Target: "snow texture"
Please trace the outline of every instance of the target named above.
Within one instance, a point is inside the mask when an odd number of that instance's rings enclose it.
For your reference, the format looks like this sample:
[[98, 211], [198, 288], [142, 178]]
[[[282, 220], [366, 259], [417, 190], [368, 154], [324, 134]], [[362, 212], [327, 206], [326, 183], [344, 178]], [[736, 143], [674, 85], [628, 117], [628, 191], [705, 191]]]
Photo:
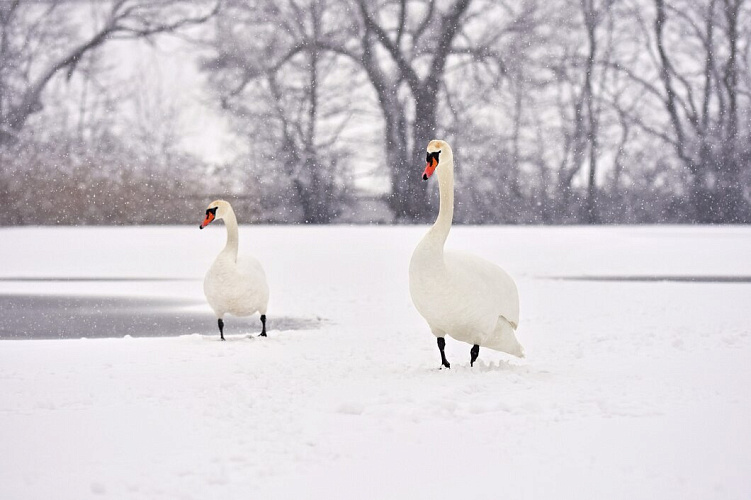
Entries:
[[[751, 283], [751, 228], [658, 227], [558, 228], [455, 227], [446, 248], [472, 251], [503, 266], [517, 280], [522, 305], [518, 337], [528, 356], [523, 361], [485, 349], [473, 369], [469, 368], [469, 345], [447, 339], [450, 370], [442, 370], [434, 337], [410, 302], [407, 280], [409, 258], [426, 227], [243, 227], [240, 248], [256, 255], [266, 268], [270, 286], [269, 339], [249, 338], [226, 318], [228, 342], [219, 342], [214, 317], [207, 305], [196, 306], [205, 316], [205, 329], [178, 337], [0, 341], [0, 498], [198, 498], [584, 498], [735, 499], [751, 497], [751, 327], [748, 320]], [[224, 243], [224, 228], [24, 228], [0, 230], [0, 292], [202, 299], [201, 278]], [[54, 282], [12, 281], [13, 277], [196, 278], [192, 281], [58, 281]], [[274, 316], [323, 318], [320, 328], [282, 332], [274, 327]], [[566, 278], [617, 277], [613, 280], [571, 280]], [[703, 278], [698, 281], [674, 281], [670, 278]]]

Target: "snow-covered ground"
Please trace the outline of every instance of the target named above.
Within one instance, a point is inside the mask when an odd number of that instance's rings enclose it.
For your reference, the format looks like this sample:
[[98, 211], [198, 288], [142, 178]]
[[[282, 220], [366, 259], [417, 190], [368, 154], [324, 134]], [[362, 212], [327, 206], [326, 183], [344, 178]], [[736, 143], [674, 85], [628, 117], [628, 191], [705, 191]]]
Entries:
[[[271, 288], [269, 339], [247, 338], [230, 316], [226, 321], [229, 341], [219, 343], [213, 314], [201, 302], [190, 305], [191, 313], [205, 315], [205, 328], [178, 337], [0, 341], [0, 498], [80, 499], [99, 495], [112, 498], [567, 498], [751, 499], [751, 227], [454, 228], [447, 246], [476, 252], [504, 266], [518, 281], [522, 305], [519, 338], [528, 353], [524, 361], [481, 349], [479, 364], [469, 369], [469, 345], [446, 341], [451, 370], [441, 370], [436, 342], [411, 304], [407, 283], [409, 255], [426, 227], [241, 227], [241, 250], [251, 251], [265, 264]], [[223, 226], [200, 230], [196, 227], [0, 229], [0, 294], [117, 296], [202, 301], [201, 277], [225, 241]], [[279, 331], [273, 317], [310, 318], [309, 328]], [[8, 278], [99, 278], [95, 281], [13, 281]], [[631, 280], [569, 280], [565, 277], [617, 277]], [[137, 279], [181, 278], [177, 281], [141, 281]], [[655, 278], [703, 278], [689, 282]], [[83, 328], [79, 337], [94, 337]]]

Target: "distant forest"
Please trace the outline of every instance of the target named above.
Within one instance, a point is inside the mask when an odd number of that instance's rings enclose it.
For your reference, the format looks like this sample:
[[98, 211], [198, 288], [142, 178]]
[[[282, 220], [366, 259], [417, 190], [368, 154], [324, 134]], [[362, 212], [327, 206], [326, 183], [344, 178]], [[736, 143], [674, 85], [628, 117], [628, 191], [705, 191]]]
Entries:
[[[428, 140], [439, 137], [452, 143], [456, 159], [456, 223], [474, 224], [751, 223], [751, 0], [203, 0], [7, 0], [0, 2], [0, 202], [3, 207], [2, 225], [47, 224], [195, 224], [208, 202], [219, 196], [233, 202], [242, 222], [289, 223], [423, 223], [435, 219], [438, 187], [420, 180]], [[117, 66], [109, 47], [158, 42], [170, 37], [195, 47], [195, 59], [185, 59], [205, 76], [204, 101], [228, 120], [236, 147], [229, 161], [211, 162], [181, 147], [178, 118], [183, 110], [170, 106], [135, 81], [113, 84]], [[363, 167], [379, 172], [387, 188], [370, 190], [355, 182]]]

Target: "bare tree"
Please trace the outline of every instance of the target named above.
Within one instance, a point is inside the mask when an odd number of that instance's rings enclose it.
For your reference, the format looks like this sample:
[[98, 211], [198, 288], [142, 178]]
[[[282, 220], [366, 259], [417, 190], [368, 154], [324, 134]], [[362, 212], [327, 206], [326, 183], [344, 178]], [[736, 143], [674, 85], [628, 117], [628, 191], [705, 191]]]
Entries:
[[[522, 23], [516, 18], [505, 18], [511, 11], [496, 3], [461, 0], [445, 3], [427, 0], [409, 2], [405, 0], [384, 0], [377, 2], [357, 0], [354, 8], [359, 14], [359, 41], [322, 40], [322, 47], [346, 55], [361, 65], [375, 91], [385, 124], [385, 146], [391, 181], [390, 206], [397, 218], [407, 220], [427, 220], [431, 211], [425, 186], [415, 172], [415, 163], [422, 157], [425, 143], [443, 130], [439, 126], [439, 110], [443, 103], [441, 96], [447, 90], [446, 73], [452, 61], [468, 59], [479, 63], [492, 61], [498, 68], [504, 64], [497, 48], [498, 42], [506, 32], [521, 28]], [[470, 22], [482, 17], [499, 22], [483, 22], [471, 25], [475, 32], [466, 29]]]
[[65, 0], [51, 0], [45, 3], [28, 0], [13, 0], [0, 3], [0, 146], [17, 137], [30, 116], [43, 108], [43, 92], [56, 75], [63, 73], [70, 78], [86, 54], [111, 41], [146, 38], [202, 23], [215, 14], [219, 4], [189, 3], [173, 0], [148, 1], [144, 0], [115, 0], [101, 5], [101, 23], [84, 36], [79, 36], [73, 12], [81, 6]]
[[218, 20], [217, 37], [213, 44], [215, 52], [203, 65], [225, 108], [233, 115], [249, 145], [246, 160], [252, 173], [248, 182], [263, 184], [263, 204], [290, 216], [289, 209], [299, 208], [300, 216], [291, 218], [310, 223], [324, 223], [332, 221], [342, 209], [348, 177], [345, 160], [348, 155], [347, 147], [339, 141], [342, 130], [354, 113], [351, 109], [353, 80], [351, 70], [341, 64], [340, 56], [322, 50], [318, 41], [323, 37], [330, 37], [340, 30], [340, 24], [331, 20], [342, 20], [341, 3], [329, 0], [288, 0], [284, 2], [262, 0], [253, 2], [230, 2]]
[[[173, 222], [199, 192], [232, 197], [256, 220], [329, 223], [347, 208], [354, 176], [366, 166], [388, 183], [388, 205], [397, 221], [428, 221], [436, 198], [419, 177], [425, 143], [436, 135], [450, 139], [457, 152], [457, 222], [751, 222], [751, 0], [567, 0], [559, 2], [476, 0], [223, 0], [201, 2], [129, 0], [87, 3], [74, 0], [11, 0], [0, 3], [0, 196], [4, 203], [15, 203], [11, 222], [153, 222], [147, 214], [130, 210], [134, 203], [152, 203]], [[115, 40], [144, 40], [198, 24], [218, 13], [203, 67], [215, 94], [246, 147], [227, 165], [208, 167], [179, 149], [178, 109], [144, 93], [126, 101], [107, 77], [107, 47]], [[58, 189], [33, 205], [27, 197], [49, 184]], [[66, 202], [75, 212], [59, 210]]]
[[751, 20], [751, 5], [745, 0], [705, 0], [701, 2], [654, 0], [654, 17], [651, 28], [646, 20], [641, 21], [648, 43], [650, 59], [657, 73], [655, 82], [633, 68], [630, 73], [633, 79], [665, 111], [667, 130], [647, 117], [637, 123], [639, 127], [660, 138], [675, 151], [677, 159], [689, 173], [690, 196], [693, 212], [691, 219], [699, 223], [751, 221], [748, 196], [742, 181], [743, 167], [747, 169], [751, 159], [749, 144], [750, 130], [740, 126], [740, 115], [748, 116], [751, 111], [751, 94], [748, 79], [739, 78], [740, 74], [749, 75], [748, 59], [741, 56], [751, 50], [748, 25]]

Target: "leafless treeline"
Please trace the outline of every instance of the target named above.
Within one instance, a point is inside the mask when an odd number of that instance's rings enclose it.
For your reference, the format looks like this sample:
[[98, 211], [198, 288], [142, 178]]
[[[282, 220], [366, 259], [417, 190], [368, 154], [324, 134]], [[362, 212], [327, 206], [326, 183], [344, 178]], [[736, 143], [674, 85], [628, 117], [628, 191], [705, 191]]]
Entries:
[[[384, 200], [392, 219], [401, 222], [430, 220], [436, 196], [419, 177], [426, 142], [437, 136], [451, 141], [457, 156], [457, 220], [473, 223], [751, 222], [751, 0], [221, 0], [201, 2], [122, 0], [108, 2], [1, 0], [0, 9], [0, 198], [6, 209], [5, 223], [188, 222], [209, 196], [222, 194], [244, 204], [257, 220], [323, 223], [335, 220], [364, 220], [353, 182], [363, 169], [378, 172], [390, 185]], [[109, 64], [101, 49], [117, 39], [145, 39], [192, 29], [200, 25], [200, 59], [195, 61], [207, 77], [207, 95], [230, 117], [242, 145], [230, 165], [211, 166], [180, 150], [169, 117], [181, 110], [167, 109], [156, 119], [113, 120], [110, 110], [124, 101], [101, 76]]]

